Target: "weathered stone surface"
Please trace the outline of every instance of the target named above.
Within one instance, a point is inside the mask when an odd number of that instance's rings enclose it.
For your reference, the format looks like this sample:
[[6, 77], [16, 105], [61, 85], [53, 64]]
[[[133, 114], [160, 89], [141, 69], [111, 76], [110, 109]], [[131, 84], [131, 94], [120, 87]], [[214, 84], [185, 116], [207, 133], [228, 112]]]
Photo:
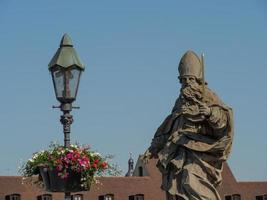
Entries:
[[179, 69], [181, 86], [180, 94], [176, 101], [171, 113], [163, 122], [157, 130], [152, 140], [151, 145], [141, 158], [146, 162], [151, 158], [159, 158], [157, 166], [162, 174], [162, 189], [166, 191], [167, 199], [170, 200], [176, 199], [187, 200], [221, 200], [216, 188], [220, 185], [222, 180], [221, 175], [223, 163], [228, 157], [231, 149], [233, 133], [232, 109], [225, 105], [214, 92], [209, 89], [204, 79], [204, 68], [203, 63], [194, 52], [188, 50], [182, 58], [179, 65]]

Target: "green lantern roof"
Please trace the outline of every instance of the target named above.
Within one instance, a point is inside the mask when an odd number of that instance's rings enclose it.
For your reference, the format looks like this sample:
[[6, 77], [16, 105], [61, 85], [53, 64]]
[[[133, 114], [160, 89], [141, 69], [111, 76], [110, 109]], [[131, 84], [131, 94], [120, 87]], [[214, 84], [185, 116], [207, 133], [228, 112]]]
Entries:
[[60, 47], [57, 51], [55, 55], [53, 57], [48, 66], [49, 71], [53, 66], [57, 65], [62, 67], [67, 68], [75, 65], [76, 66], [83, 70], [85, 69], [84, 65], [80, 59], [73, 46], [71, 39], [68, 34], [65, 33], [61, 40]]

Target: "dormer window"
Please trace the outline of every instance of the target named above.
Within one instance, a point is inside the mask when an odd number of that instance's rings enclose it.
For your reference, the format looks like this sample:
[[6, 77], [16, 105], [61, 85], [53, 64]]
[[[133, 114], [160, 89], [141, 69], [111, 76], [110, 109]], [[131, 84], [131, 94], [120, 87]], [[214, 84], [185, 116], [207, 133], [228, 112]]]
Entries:
[[225, 200], [241, 200], [241, 195], [239, 194], [233, 194], [231, 195], [227, 195], [225, 196]]
[[11, 195], [7, 195], [5, 198], [5, 200], [21, 200], [21, 195], [19, 194], [9, 194]]
[[232, 196], [230, 195], [226, 195], [225, 198], [225, 200], [232, 200]]
[[107, 195], [103, 195], [99, 196], [99, 200], [114, 200], [114, 194], [105, 194]]
[[75, 194], [71, 196], [71, 200], [83, 200], [83, 195], [81, 194]]
[[233, 194], [232, 196], [233, 198], [231, 199], [236, 200], [241, 200], [241, 195], [239, 194]]
[[267, 194], [263, 195], [256, 196], [256, 200], [267, 200]]
[[129, 196], [129, 200], [144, 200], [144, 194], [135, 194], [137, 195], [133, 195]]
[[39, 195], [37, 198], [37, 200], [52, 200], [52, 195], [50, 194], [42, 194], [44, 195]]

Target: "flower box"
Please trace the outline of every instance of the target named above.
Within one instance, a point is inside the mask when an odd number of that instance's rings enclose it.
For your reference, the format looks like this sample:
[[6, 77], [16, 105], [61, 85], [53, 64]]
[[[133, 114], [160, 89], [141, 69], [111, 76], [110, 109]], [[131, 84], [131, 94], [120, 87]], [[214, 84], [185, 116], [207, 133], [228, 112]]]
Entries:
[[89, 146], [70, 145], [70, 147], [66, 147], [58, 145], [52, 144], [49, 149], [34, 153], [32, 158], [27, 161], [22, 167], [20, 171], [25, 178], [29, 177], [29, 178], [35, 175], [39, 175], [39, 182], [33, 182], [38, 184], [42, 183], [47, 191], [54, 192], [74, 192], [85, 191], [89, 190], [92, 182], [94, 182], [94, 178], [97, 174], [98, 176], [105, 175], [117, 175], [121, 173], [115, 167], [110, 165], [105, 161], [111, 156], [102, 157], [99, 153], [89, 150]]
[[74, 171], [68, 171], [68, 177], [64, 178], [59, 177], [58, 175], [58, 171], [54, 169], [55, 170], [50, 170], [47, 168], [41, 167], [40, 170], [40, 174], [42, 178], [43, 183], [45, 187], [46, 191], [55, 192], [73, 192], [86, 191], [90, 190], [91, 183], [89, 180], [86, 185], [86, 187], [81, 181], [81, 174]]

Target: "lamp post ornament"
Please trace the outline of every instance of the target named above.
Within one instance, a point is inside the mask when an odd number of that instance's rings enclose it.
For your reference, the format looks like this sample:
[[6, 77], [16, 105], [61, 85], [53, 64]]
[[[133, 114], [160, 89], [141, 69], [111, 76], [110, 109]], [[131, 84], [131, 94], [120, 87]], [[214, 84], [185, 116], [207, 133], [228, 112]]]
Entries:
[[[73, 122], [73, 118], [70, 113], [73, 108], [79, 108], [77, 107], [73, 107], [71, 103], [75, 101], [77, 95], [81, 72], [84, 71], [84, 66], [76, 52], [73, 46], [71, 39], [68, 34], [64, 34], [61, 41], [60, 46], [50, 62], [48, 68], [51, 73], [56, 96], [57, 100], [61, 103], [60, 106], [53, 106], [53, 108], [60, 108], [63, 113], [61, 116], [60, 121], [63, 125], [64, 141], [64, 147], [70, 147], [70, 127]], [[65, 200], [70, 200], [71, 196], [70, 192], [65, 192]]]

